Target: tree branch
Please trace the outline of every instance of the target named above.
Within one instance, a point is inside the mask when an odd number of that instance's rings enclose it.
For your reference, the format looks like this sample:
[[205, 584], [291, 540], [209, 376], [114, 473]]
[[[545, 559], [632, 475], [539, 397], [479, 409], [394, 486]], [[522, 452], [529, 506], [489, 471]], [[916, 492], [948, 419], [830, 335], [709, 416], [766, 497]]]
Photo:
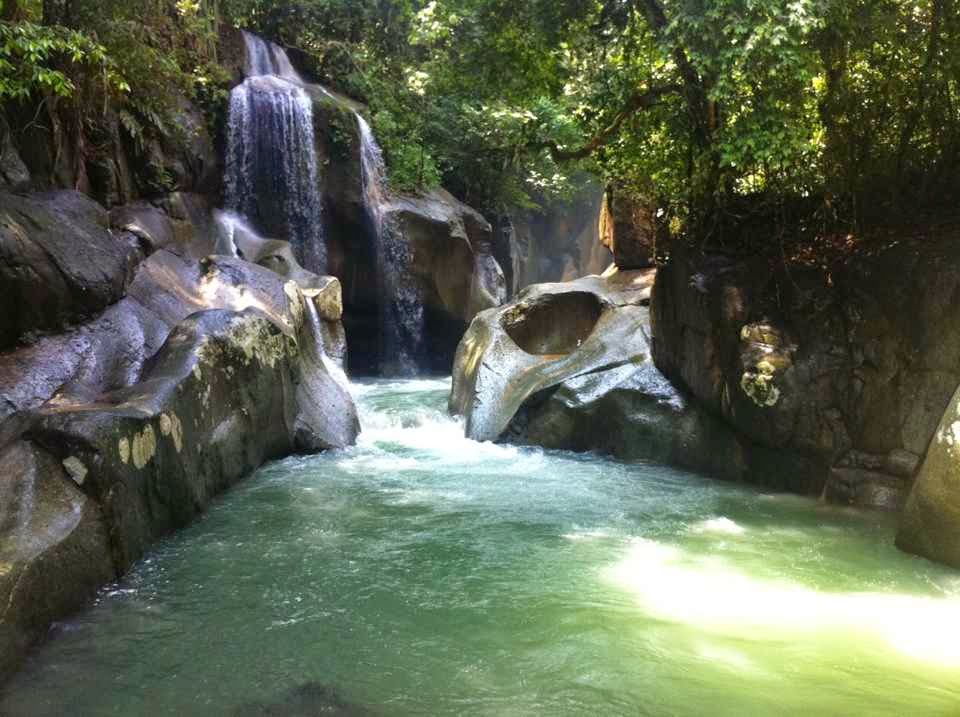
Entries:
[[683, 89], [680, 85], [673, 84], [636, 92], [629, 99], [622, 110], [615, 116], [611, 123], [597, 132], [588, 142], [576, 149], [563, 149], [555, 141], [548, 141], [533, 145], [534, 149], [548, 149], [555, 162], [567, 161], [585, 158], [609, 142], [615, 137], [626, 120], [641, 111], [657, 105], [665, 95], [682, 93]]

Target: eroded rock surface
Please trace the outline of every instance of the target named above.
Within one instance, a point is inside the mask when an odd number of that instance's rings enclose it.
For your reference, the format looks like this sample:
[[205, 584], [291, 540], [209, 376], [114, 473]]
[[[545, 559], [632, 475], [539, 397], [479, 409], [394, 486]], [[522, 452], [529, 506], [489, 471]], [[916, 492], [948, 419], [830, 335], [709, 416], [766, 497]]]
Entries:
[[[113, 211], [108, 231], [106, 212], [69, 193], [63, 207], [53, 207], [48, 214], [66, 213], [75, 223], [62, 226], [62, 245], [94, 236], [129, 248], [136, 260], [123, 265], [124, 274], [100, 298], [100, 313], [89, 320], [79, 313], [67, 331], [40, 337], [0, 355], [0, 600], [0, 680], [14, 668], [27, 647], [43, 635], [50, 622], [81, 606], [95, 589], [129, 567], [156, 538], [191, 521], [214, 496], [271, 458], [353, 444], [360, 427], [341, 364], [345, 349], [340, 281], [303, 271], [284, 247], [252, 237], [228, 246], [242, 249], [222, 255], [208, 253], [226, 247], [201, 201], [178, 195], [153, 205], [139, 204]], [[48, 231], [52, 226], [24, 222], [24, 233]], [[61, 195], [46, 195], [22, 201], [55, 204]], [[239, 258], [244, 253], [266, 266]]]
[[0, 313], [0, 349], [8, 348], [24, 338], [28, 332], [49, 332], [94, 315], [121, 298], [141, 255], [137, 246], [109, 232], [107, 212], [92, 200], [76, 192], [60, 191], [29, 197], [0, 193], [0, 293], [4, 298], [4, 311]]
[[613, 368], [576, 376], [529, 398], [517, 412], [504, 435], [511, 442], [536, 445], [548, 448], [607, 454], [623, 460], [651, 460], [702, 472], [729, 480], [742, 479], [744, 469], [743, 448], [729, 427], [680, 393], [655, 367], [649, 354], [632, 362]]
[[565, 283], [530, 286], [508, 305], [482, 312], [474, 319], [457, 350], [453, 373], [453, 383], [449, 406], [452, 414], [464, 416], [467, 436], [476, 440], [495, 440], [500, 437], [521, 405], [531, 396], [571, 378], [647, 359], [649, 355], [649, 337], [645, 329], [649, 291], [653, 276], [650, 272], [622, 272], [606, 277], [593, 276]]
[[116, 574], [110, 553], [107, 530], [97, 503], [86, 496], [69, 477], [60, 462], [33, 443], [17, 440], [0, 447], [0, 681], [16, 668], [29, 646], [42, 637], [52, 621], [75, 609], [92, 596], [99, 586], [113, 579]]

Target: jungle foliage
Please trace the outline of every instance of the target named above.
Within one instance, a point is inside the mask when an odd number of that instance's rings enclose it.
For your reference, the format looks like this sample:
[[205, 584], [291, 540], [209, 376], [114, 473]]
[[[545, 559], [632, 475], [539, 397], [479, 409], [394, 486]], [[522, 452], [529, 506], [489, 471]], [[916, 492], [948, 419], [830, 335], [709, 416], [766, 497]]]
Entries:
[[960, 170], [960, 22], [954, 0], [399, 0], [46, 0], [42, 3], [5, 0], [0, 50], [0, 98], [35, 92], [69, 93], [83, 73], [106, 79], [101, 87], [126, 95], [138, 118], [163, 123], [164, 86], [197, 92], [222, 91], [223, 74], [217, 71], [217, 26], [225, 24], [250, 28], [301, 51], [317, 78], [367, 102], [374, 126], [385, 148], [394, 185], [409, 190], [443, 183], [465, 200], [485, 208], [526, 204], [575, 191], [573, 176], [587, 169], [656, 200], [673, 233], [721, 234], [753, 217], [815, 230], [855, 226], [881, 215], [954, 201]]

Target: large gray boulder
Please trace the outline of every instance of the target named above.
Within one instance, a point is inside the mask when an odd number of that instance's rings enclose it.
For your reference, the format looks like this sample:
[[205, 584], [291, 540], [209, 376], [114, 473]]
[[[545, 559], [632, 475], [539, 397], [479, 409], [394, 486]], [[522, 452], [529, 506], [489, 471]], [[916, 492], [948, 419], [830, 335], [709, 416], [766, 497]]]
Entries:
[[491, 225], [480, 213], [459, 201], [442, 189], [419, 196], [397, 195], [386, 209], [386, 224], [401, 235], [411, 252], [410, 272], [422, 285], [427, 308], [442, 312], [466, 325], [481, 311], [501, 305], [506, 299], [506, 287], [503, 273], [492, 253], [491, 243], [492, 233]]
[[960, 389], [954, 395], [938, 426], [903, 511], [896, 543], [903, 550], [960, 568]]
[[92, 596], [98, 588], [117, 576], [110, 554], [109, 539], [99, 506], [74, 485], [60, 462], [34, 444], [16, 440], [0, 447], [0, 597], [0, 681], [16, 668], [29, 646], [43, 636], [51, 622], [74, 610]]
[[651, 272], [620, 272], [607, 277], [593, 276], [565, 283], [530, 286], [508, 305], [482, 312], [473, 321], [458, 347], [453, 370], [453, 382], [449, 405], [451, 413], [464, 417], [467, 437], [477, 440], [497, 440], [523, 403], [533, 395], [574, 377], [648, 359], [650, 353], [646, 319], [648, 311], [645, 306], [653, 276]]
[[5, 309], [0, 316], [0, 350], [14, 345], [30, 332], [51, 332], [95, 315], [121, 298], [142, 255], [136, 245], [112, 234], [109, 230], [107, 212], [92, 200], [74, 191], [60, 191], [29, 197], [0, 193], [0, 294], [4, 296]]
[[606, 454], [626, 461], [647, 460], [697, 471], [728, 480], [741, 480], [745, 475], [744, 447], [727, 425], [682, 394], [657, 370], [648, 354], [645, 359], [602, 371], [575, 376], [528, 399], [514, 417], [504, 436], [509, 442], [536, 445], [546, 448]]
[[[215, 225], [197, 203], [182, 195], [157, 207], [140, 204], [114, 211], [111, 220], [115, 233], [133, 246], [139, 262], [122, 298], [91, 319], [0, 354], [0, 594], [0, 681], [19, 663], [26, 647], [41, 637], [49, 624], [81, 606], [93, 590], [129, 567], [156, 538], [189, 522], [219, 493], [271, 458], [353, 444], [360, 426], [341, 365], [345, 352], [340, 281], [303, 271], [284, 247], [253, 237], [240, 240], [225, 255], [203, 253], [226, 245], [207, 231]], [[102, 230], [105, 212], [90, 212], [86, 232]]]
[[[299, 405], [292, 399], [301, 380], [300, 350], [294, 338], [256, 309], [242, 311], [210, 310], [197, 313], [178, 324], [140, 383], [101, 396], [95, 404], [44, 406], [28, 435], [67, 466], [79, 487], [101, 507], [110, 530], [114, 560], [118, 570], [125, 570], [158, 537], [189, 522], [215, 495], [269, 459], [285, 455], [297, 449]], [[340, 439], [336, 434], [324, 437], [331, 443]]]

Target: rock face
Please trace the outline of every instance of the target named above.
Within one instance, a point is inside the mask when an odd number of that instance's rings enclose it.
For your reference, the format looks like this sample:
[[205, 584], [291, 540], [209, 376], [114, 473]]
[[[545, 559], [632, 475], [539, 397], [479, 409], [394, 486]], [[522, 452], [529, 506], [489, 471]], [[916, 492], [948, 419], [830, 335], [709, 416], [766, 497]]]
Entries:
[[642, 304], [647, 300], [652, 276], [648, 273], [620, 273], [604, 278], [594, 276], [566, 283], [529, 286], [512, 304], [483, 312], [474, 319], [458, 347], [454, 364], [452, 389], [449, 406], [452, 414], [464, 416], [467, 436], [476, 440], [495, 440], [500, 437], [522, 404], [533, 395], [574, 377], [646, 359], [649, 355], [649, 338], [643, 328], [647, 310]]
[[[96, 126], [78, 126], [76, 115], [68, 103], [47, 102], [38, 109], [25, 104], [21, 110], [11, 107], [7, 117], [16, 140], [15, 151], [20, 163], [10, 160], [6, 165], [17, 168], [14, 174], [20, 181], [8, 181], [9, 188], [43, 190], [58, 187], [69, 187], [83, 192], [108, 208], [174, 191], [214, 193], [218, 190], [221, 167], [206, 116], [183, 96], [171, 99], [176, 108], [176, 127], [163, 132], [156, 131], [128, 111], [108, 106], [103, 114], [98, 113]], [[131, 135], [131, 127], [136, 127], [137, 137]]]
[[107, 213], [96, 202], [76, 192], [62, 191], [31, 198], [0, 193], [0, 291], [5, 299], [6, 310], [0, 316], [0, 349], [11, 347], [28, 333], [57, 330], [82, 318], [94, 315], [121, 298], [140, 256], [136, 242], [125, 242], [110, 234]]
[[[456, 345], [472, 318], [481, 310], [501, 303], [507, 298], [503, 273], [494, 255], [491, 225], [481, 214], [441, 189], [417, 196], [389, 192], [377, 209], [385, 231], [391, 233], [392, 245], [403, 245], [408, 274], [400, 280], [419, 295], [423, 310], [423, 346], [418, 359], [420, 370], [446, 372], [451, 364]], [[311, 93], [320, 164], [324, 167], [321, 183], [324, 196], [324, 214], [329, 273], [339, 277], [343, 285], [346, 329], [349, 337], [351, 370], [363, 373], [379, 373], [383, 363], [382, 326], [384, 284], [377, 272], [376, 239], [365, 200], [361, 163], [361, 141], [356, 114], [363, 107], [333, 92], [316, 90]], [[395, 266], [400, 264], [400, 257], [387, 257]]]
[[896, 542], [900, 549], [960, 568], [960, 390], [953, 397], [938, 426], [903, 512]]
[[493, 252], [504, 273], [509, 297], [514, 297], [524, 288], [532, 284], [565, 281], [605, 272], [614, 258], [601, 241], [600, 223], [603, 193], [600, 187], [589, 185], [580, 195], [566, 202], [545, 202], [541, 210], [513, 210], [497, 218], [494, 226]]
[[679, 250], [659, 273], [653, 297], [654, 358], [664, 374], [736, 429], [747, 441], [780, 452], [775, 468], [788, 490], [821, 495], [847, 502], [897, 508], [908, 491], [916, 468], [960, 379], [960, 326], [944, 319], [960, 311], [960, 247], [950, 238], [926, 242], [921, 250], [909, 242], [895, 243], [858, 258], [833, 276], [829, 287], [820, 273], [794, 269], [789, 276], [772, 272], [765, 263], [716, 256], [698, 257]]
[[600, 243], [612, 253], [614, 263], [621, 269], [632, 270], [648, 268], [654, 266], [656, 255], [657, 235], [659, 230], [654, 203], [621, 185], [609, 185], [604, 192], [599, 225]]
[[[106, 232], [104, 211], [72, 214], [60, 240], [65, 246], [93, 235], [136, 250], [127, 278], [115, 288], [118, 300], [93, 318], [0, 354], [0, 605], [0, 679], [16, 666], [26, 646], [42, 636], [50, 622], [81, 606], [94, 589], [121, 573], [158, 537], [189, 522], [217, 494], [269, 459], [297, 452], [311, 452], [353, 444], [360, 427], [339, 361], [345, 353], [340, 282], [334, 278], [315, 276], [297, 266], [286, 248], [252, 236], [209, 236], [213, 218], [190, 221], [191, 208], [200, 216], [203, 203], [182, 195], [160, 203], [176, 210], [173, 217], [153, 205], [134, 205], [112, 213], [113, 234]], [[22, 200], [41, 217], [72, 211], [76, 196], [55, 194]], [[238, 250], [266, 267], [231, 255], [207, 255], [217, 248]], [[46, 224], [24, 222], [27, 241], [38, 241], [29, 230], [52, 231]], [[20, 199], [0, 196], [0, 206]]]

